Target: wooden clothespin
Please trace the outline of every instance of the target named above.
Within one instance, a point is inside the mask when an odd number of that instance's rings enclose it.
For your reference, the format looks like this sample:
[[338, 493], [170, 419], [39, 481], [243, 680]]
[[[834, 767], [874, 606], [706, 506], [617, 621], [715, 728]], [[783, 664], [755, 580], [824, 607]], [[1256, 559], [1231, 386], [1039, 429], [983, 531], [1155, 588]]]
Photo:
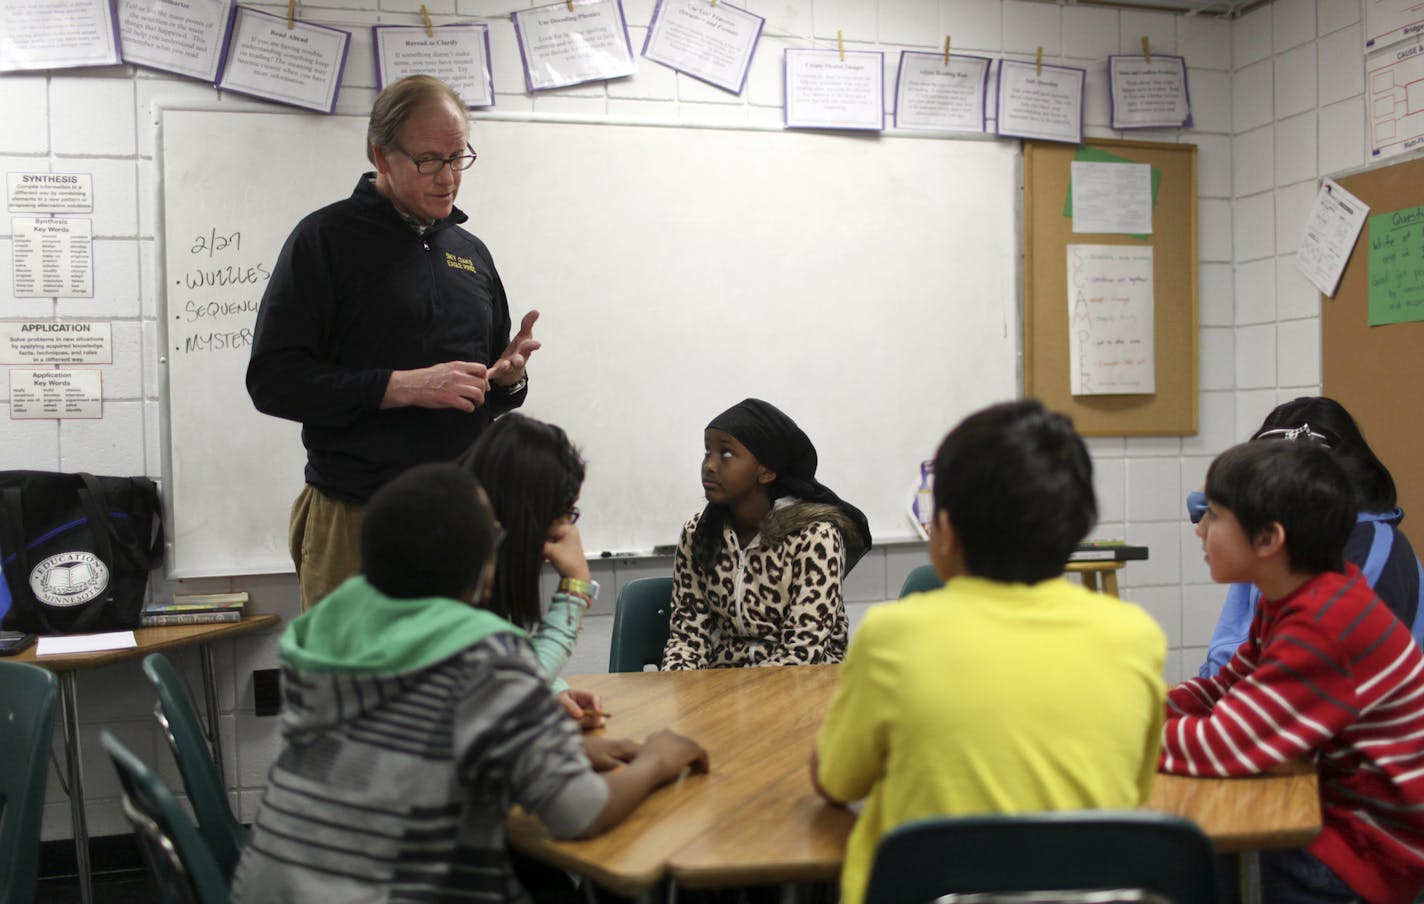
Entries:
[[713, 8], [717, 5], [717, 0], [710, 0], [710, 4]]
[[573, 0], [566, 0], [566, 5], [569, 12], [572, 13], [574, 12], [574, 5]]
[[1151, 54], [1149, 37], [1144, 35], [1140, 40], [1146, 64], [1151, 64]]
[[296, 0], [289, 0], [287, 11], [287, 29], [291, 31], [294, 27], [294, 23], [296, 4]]
[[943, 64], [947, 66], [949, 63], [951, 51], [951, 36], [947, 34], [945, 37], [944, 48], [944, 57]]
[[843, 36], [843, 32], [838, 29], [837, 36], [837, 41], [840, 61], [845, 62], [845, 52]]
[[434, 38], [432, 23], [427, 8], [425, 4], [421, 4], [420, 13], [423, 20], [425, 29], [428, 37]]
[[1042, 66], [1043, 48], [1039, 45], [1036, 52], [1036, 75], [1041, 77], [1042, 71]]

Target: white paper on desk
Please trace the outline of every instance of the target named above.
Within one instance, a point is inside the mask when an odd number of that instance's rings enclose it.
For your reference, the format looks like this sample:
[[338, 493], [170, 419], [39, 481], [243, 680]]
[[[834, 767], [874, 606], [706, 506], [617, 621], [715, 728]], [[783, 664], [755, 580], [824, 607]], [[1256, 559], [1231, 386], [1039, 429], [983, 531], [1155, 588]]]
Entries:
[[1151, 168], [1149, 164], [1072, 161], [1071, 166], [1071, 187], [1073, 203], [1073, 233], [1114, 233], [1143, 235], [1152, 233]]
[[86, 653], [122, 649], [136, 648], [136, 640], [132, 630], [82, 635], [42, 636], [37, 639], [36, 656]]
[[1306, 222], [1302, 239], [1296, 255], [1297, 265], [1322, 294], [1333, 297], [1344, 269], [1370, 208], [1328, 177], [1320, 188]]

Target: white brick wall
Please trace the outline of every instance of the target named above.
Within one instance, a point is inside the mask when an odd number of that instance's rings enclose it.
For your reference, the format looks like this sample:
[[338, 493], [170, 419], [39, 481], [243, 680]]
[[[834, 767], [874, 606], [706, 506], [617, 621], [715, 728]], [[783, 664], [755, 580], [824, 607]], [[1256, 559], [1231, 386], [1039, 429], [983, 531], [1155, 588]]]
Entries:
[[[1201, 434], [1192, 438], [1093, 439], [1102, 522], [1096, 533], [1150, 545], [1153, 557], [1122, 572], [1123, 595], [1142, 601], [1162, 624], [1172, 646], [1168, 678], [1195, 672], [1223, 594], [1209, 582], [1183, 511], [1182, 495], [1199, 485], [1210, 456], [1247, 435], [1277, 400], [1316, 390], [1319, 380], [1318, 302], [1290, 259], [1316, 176], [1363, 162], [1359, 4], [1354, 0], [1278, 0], [1235, 21], [1019, 0], [749, 0], [744, 5], [769, 20], [743, 97], [735, 97], [642, 59], [633, 78], [527, 96], [508, 18], [512, 4], [498, 0], [426, 0], [436, 22], [489, 14], [498, 109], [733, 125], [781, 122], [781, 49], [844, 36], [849, 47], [885, 51], [890, 92], [899, 49], [938, 48], [948, 32], [956, 50], [1030, 58], [1041, 45], [1047, 60], [1088, 68], [1087, 130], [1108, 137], [1105, 55], [1136, 52], [1143, 34], [1156, 52], [1186, 55], [1195, 128], [1149, 136], [1199, 144]], [[0, 131], [0, 164], [8, 171], [88, 172], [94, 174], [95, 299], [25, 300], [11, 298], [9, 222], [0, 223], [0, 304], [4, 317], [113, 319], [116, 362], [104, 368], [105, 416], [102, 421], [9, 421], [0, 442], [0, 467], [160, 474], [162, 438], [158, 356], [158, 185], [152, 105], [162, 103], [228, 109], [269, 107], [192, 81], [125, 67], [0, 77], [0, 104], [7, 127]], [[96, 833], [124, 831], [110, 774], [93, 738], [100, 726], [111, 725], [144, 756], [163, 762], [166, 756], [148, 722], [149, 691], [128, 664], [81, 676], [91, 827]], [[218, 658], [229, 774], [239, 776], [242, 817], [249, 818], [276, 743], [276, 721], [252, 716], [250, 671], [275, 663], [275, 634], [226, 645]], [[375, 93], [368, 24], [410, 22], [416, 0], [330, 0], [306, 14], [316, 21], [345, 26], [354, 33], [340, 111], [364, 114]], [[895, 596], [905, 573], [926, 559], [918, 547], [893, 547], [870, 554], [847, 582], [853, 622], [870, 602]], [[623, 580], [668, 571], [671, 561], [597, 563], [596, 576], [609, 590], [589, 624], [571, 671], [596, 670], [605, 664], [612, 599]], [[296, 595], [290, 576], [188, 582], [185, 590], [249, 588], [256, 610], [293, 614]], [[68, 836], [67, 805], [52, 781], [45, 837]], [[653, 0], [624, 0], [635, 49], [640, 49]], [[183, 657], [184, 668], [197, 679], [192, 658]]]

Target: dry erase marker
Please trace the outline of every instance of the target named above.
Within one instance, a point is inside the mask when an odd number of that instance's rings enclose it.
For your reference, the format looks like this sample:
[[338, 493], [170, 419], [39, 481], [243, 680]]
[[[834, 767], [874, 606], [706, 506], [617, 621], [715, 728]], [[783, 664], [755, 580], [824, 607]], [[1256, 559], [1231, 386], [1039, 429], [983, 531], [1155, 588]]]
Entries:
[[634, 557], [640, 554], [636, 551], [617, 551], [603, 550], [600, 555], [603, 558], [619, 558]]

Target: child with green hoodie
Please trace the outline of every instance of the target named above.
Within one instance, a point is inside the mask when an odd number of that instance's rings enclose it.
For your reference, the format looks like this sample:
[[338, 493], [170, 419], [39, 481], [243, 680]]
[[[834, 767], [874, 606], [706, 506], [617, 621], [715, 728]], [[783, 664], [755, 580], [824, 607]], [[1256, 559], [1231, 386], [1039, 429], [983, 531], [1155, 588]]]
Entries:
[[474, 605], [487, 597], [500, 529], [475, 478], [452, 464], [413, 467], [372, 496], [361, 532], [362, 571], [290, 624], [280, 642], [285, 698], [282, 750], [272, 768], [250, 841], [233, 876], [234, 903], [326, 900], [419, 902], [455, 898], [523, 902], [529, 898], [515, 877], [505, 845], [505, 818], [515, 802], [542, 820], [556, 837], [591, 837], [621, 821], [649, 792], [689, 768], [707, 768], [707, 754], [693, 741], [663, 730], [640, 744], [581, 735], [553, 697], [523, 630]]

